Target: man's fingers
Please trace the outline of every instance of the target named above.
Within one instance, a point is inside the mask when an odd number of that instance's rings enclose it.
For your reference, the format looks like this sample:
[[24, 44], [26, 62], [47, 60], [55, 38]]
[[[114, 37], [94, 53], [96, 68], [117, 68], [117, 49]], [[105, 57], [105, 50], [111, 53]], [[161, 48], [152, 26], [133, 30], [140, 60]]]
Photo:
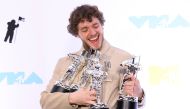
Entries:
[[124, 85], [127, 86], [134, 86], [135, 84], [135, 82], [133, 81], [125, 81]]
[[90, 100], [91, 98], [91, 101], [95, 101], [97, 98], [95, 96], [91, 96]]
[[92, 96], [96, 96], [96, 91], [94, 90], [92, 90], [88, 93]]
[[136, 77], [135, 76], [134, 74], [130, 74], [128, 75], [124, 78], [124, 82], [127, 81], [134, 81]]
[[96, 103], [96, 101], [88, 101], [88, 106], [91, 105], [95, 105]]

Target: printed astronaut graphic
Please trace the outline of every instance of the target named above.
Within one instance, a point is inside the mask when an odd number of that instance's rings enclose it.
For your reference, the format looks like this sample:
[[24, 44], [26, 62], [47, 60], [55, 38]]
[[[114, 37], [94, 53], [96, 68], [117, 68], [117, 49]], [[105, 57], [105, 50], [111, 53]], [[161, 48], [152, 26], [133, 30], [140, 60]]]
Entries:
[[25, 19], [25, 18], [19, 16], [18, 19], [18, 20], [17, 24], [15, 19], [10, 20], [12, 21], [7, 22], [7, 26], [8, 24], [6, 35], [4, 39], [4, 42], [7, 42], [8, 39], [9, 43], [12, 43], [16, 41], [16, 34], [17, 36], [16, 32], [17, 34], [17, 29], [19, 26], [19, 21], [23, 21], [24, 23]]

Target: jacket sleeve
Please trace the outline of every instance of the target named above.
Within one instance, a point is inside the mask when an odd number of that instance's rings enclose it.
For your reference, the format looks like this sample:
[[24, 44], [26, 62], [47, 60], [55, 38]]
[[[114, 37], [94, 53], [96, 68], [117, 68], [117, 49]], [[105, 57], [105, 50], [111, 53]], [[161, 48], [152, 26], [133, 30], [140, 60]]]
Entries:
[[60, 79], [60, 77], [64, 74], [67, 67], [67, 63], [68, 65], [69, 63], [67, 58], [63, 58], [59, 60], [56, 66], [54, 71], [53, 76], [50, 81], [48, 85], [46, 90], [41, 93], [40, 103], [42, 108], [43, 109], [73, 109], [75, 108], [71, 106], [73, 105], [70, 105], [68, 100], [69, 94], [70, 93], [63, 93], [59, 92], [51, 93], [51, 90], [53, 86], [54, 86], [56, 81]]
[[52, 93], [45, 91], [44, 90], [41, 94], [41, 98], [40, 101], [42, 109], [74, 109], [74, 107], [72, 107], [69, 103], [68, 99], [69, 95], [69, 93], [64, 93], [58, 92]]

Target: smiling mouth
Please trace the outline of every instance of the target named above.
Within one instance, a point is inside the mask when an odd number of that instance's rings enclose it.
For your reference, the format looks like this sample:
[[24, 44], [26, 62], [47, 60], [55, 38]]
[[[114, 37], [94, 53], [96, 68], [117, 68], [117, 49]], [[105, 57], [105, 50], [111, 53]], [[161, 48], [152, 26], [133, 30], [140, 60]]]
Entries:
[[96, 35], [96, 36], [89, 39], [89, 41], [93, 43], [97, 41], [99, 39], [99, 35]]

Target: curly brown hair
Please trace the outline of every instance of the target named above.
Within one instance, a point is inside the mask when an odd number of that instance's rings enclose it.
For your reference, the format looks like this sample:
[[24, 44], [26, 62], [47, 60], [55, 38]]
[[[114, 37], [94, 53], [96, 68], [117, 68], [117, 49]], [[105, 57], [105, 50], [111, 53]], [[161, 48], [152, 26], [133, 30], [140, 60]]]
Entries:
[[97, 6], [86, 5], [83, 5], [79, 6], [75, 9], [74, 10], [71, 14], [69, 20], [69, 25], [67, 26], [68, 32], [72, 34], [73, 36], [77, 37], [78, 33], [78, 28], [77, 28], [79, 23], [84, 21], [85, 20], [89, 21], [90, 22], [92, 21], [92, 17], [94, 17], [98, 18], [102, 26], [103, 26], [105, 21], [103, 15], [103, 13], [99, 11]]

